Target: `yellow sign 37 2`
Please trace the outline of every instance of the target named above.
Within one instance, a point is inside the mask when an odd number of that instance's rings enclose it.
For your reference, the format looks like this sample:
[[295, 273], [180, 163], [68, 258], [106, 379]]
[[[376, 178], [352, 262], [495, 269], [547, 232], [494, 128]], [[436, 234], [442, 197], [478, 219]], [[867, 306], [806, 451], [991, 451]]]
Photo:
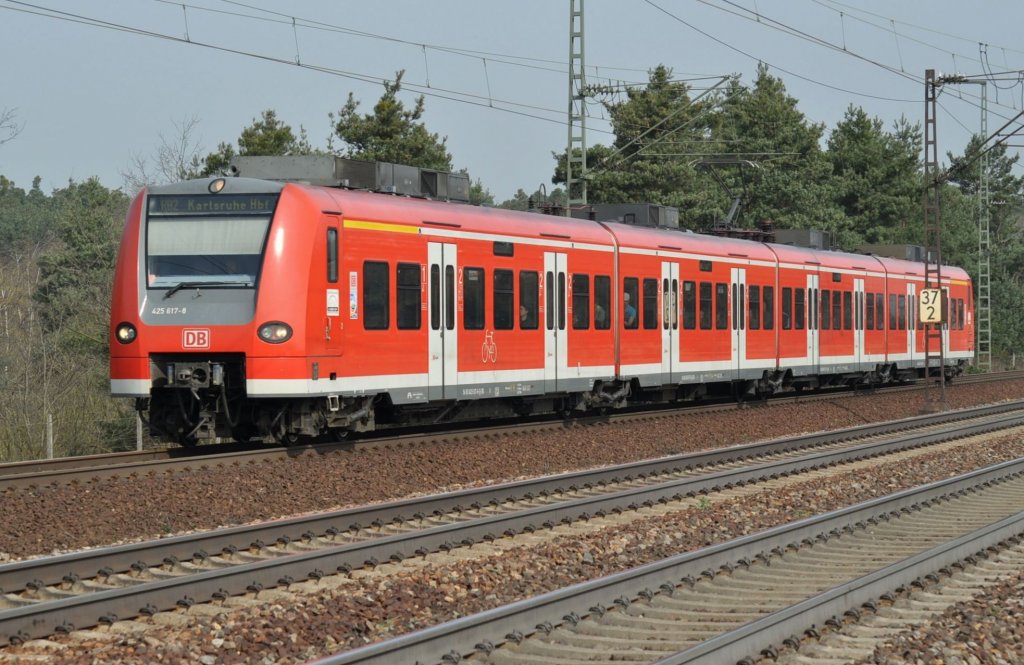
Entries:
[[939, 324], [944, 322], [945, 314], [943, 303], [942, 290], [937, 288], [927, 288], [920, 291], [919, 296], [919, 305], [918, 309], [920, 322], [926, 324]]

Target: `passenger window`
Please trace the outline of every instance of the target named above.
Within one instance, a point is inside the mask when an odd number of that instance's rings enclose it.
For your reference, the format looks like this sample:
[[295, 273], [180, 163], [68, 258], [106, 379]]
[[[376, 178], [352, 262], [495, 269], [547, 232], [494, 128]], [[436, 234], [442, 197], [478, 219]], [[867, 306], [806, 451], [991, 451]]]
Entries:
[[831, 291], [823, 288], [821, 291], [821, 330], [829, 330], [831, 327]]
[[820, 329], [819, 306], [819, 288], [808, 288], [808, 298], [807, 302], [808, 308], [808, 329]]
[[805, 326], [805, 292], [803, 288], [798, 288], [794, 290], [794, 319], [795, 329], [799, 330], [803, 330]]
[[485, 326], [485, 277], [483, 268], [465, 268], [463, 273], [464, 281], [463, 289], [464, 309], [464, 330], [482, 330]]
[[330, 227], [327, 231], [327, 281], [330, 283], [337, 283], [338, 279], [338, 230]]
[[583, 274], [572, 274], [573, 329], [589, 329], [590, 325], [590, 280], [589, 275]]
[[560, 271], [558, 274], [557, 296], [558, 304], [558, 330], [565, 330], [566, 324], [566, 284], [565, 273]]
[[852, 322], [852, 293], [847, 291], [848, 292], [843, 292], [843, 300], [842, 304], [843, 314], [843, 328], [846, 330], [851, 330], [853, 325]]
[[729, 303], [728, 299], [729, 293], [729, 287], [727, 283], [716, 283], [715, 318], [715, 329], [722, 330], [728, 329], [729, 325]]
[[866, 330], [874, 330], [874, 317], [875, 297], [874, 293], [866, 293]]
[[441, 292], [440, 279], [440, 267], [435, 264], [431, 266], [430, 279], [431, 320], [431, 330], [439, 330], [441, 325], [440, 308], [440, 296]]
[[836, 290], [833, 293], [832, 305], [833, 309], [832, 315], [833, 329], [838, 330], [842, 330], [842, 305], [840, 291]]
[[623, 283], [623, 324], [626, 329], [637, 329], [638, 325], [639, 287], [639, 282], [638, 278], [632, 277], [625, 277]]
[[760, 329], [760, 286], [748, 286], [748, 324], [750, 330], [756, 330]]
[[710, 330], [712, 326], [713, 297], [712, 286], [711, 282], [701, 282], [699, 295], [700, 301], [700, 329], [705, 330]]
[[782, 330], [788, 330], [792, 328], [792, 287], [783, 287], [782, 292], [782, 304], [781, 308], [782, 324]]
[[397, 328], [403, 330], [418, 330], [421, 325], [421, 270], [419, 264], [399, 263], [396, 269], [397, 299]]
[[363, 267], [363, 288], [364, 330], [386, 330], [389, 326], [389, 268], [387, 262], [365, 261]]
[[646, 278], [643, 281], [643, 327], [646, 329], [656, 329], [658, 325], [658, 279]]
[[772, 330], [774, 327], [774, 287], [770, 286], [765, 286], [762, 293], [763, 299], [762, 303], [763, 307], [762, 321], [764, 330]]
[[889, 294], [889, 330], [897, 330], [897, 298], [895, 294]]
[[608, 276], [599, 276], [594, 277], [594, 329], [605, 330], [610, 329], [611, 321], [610, 315], [611, 309], [610, 305], [611, 295], [611, 278]]
[[673, 279], [671, 289], [671, 310], [670, 315], [672, 323], [672, 329], [674, 330], [678, 329], [679, 317], [679, 306], [680, 302], [679, 297], [678, 279]]
[[495, 269], [493, 280], [493, 313], [494, 329], [499, 330], [512, 330], [514, 326], [514, 275], [513, 270]]
[[538, 329], [538, 273], [534, 271], [520, 271], [519, 276], [519, 301], [520, 305], [519, 312], [520, 329]]
[[546, 326], [548, 330], [554, 330], [554, 325], [555, 307], [554, 302], [555, 298], [554, 287], [554, 275], [551, 270], [546, 273], [546, 299], [545, 303], [546, 311]]
[[898, 330], [906, 330], [906, 316], [907, 312], [906, 299], [906, 295], [898, 295]]
[[884, 330], [885, 326], [884, 305], [884, 294], [880, 293], [876, 293], [876, 298], [875, 303], [876, 311], [875, 320], [876, 330]]
[[957, 299], [958, 317], [958, 330], [964, 330], [965, 318], [965, 299]]
[[455, 326], [455, 318], [456, 296], [454, 266], [446, 266], [445, 271], [445, 330], [453, 330]]
[[663, 297], [662, 298], [662, 319], [663, 329], [667, 330], [669, 327], [673, 305], [676, 301], [675, 298], [675, 294], [670, 291], [669, 280], [667, 279], [663, 279], [662, 290]]
[[695, 329], [696, 325], [696, 284], [692, 281], [683, 281], [683, 328], [689, 330]]
[[740, 330], [745, 329], [745, 305], [744, 307], [745, 290], [741, 284], [739, 287], [739, 301], [737, 309], [739, 314], [739, 321], [738, 325]]

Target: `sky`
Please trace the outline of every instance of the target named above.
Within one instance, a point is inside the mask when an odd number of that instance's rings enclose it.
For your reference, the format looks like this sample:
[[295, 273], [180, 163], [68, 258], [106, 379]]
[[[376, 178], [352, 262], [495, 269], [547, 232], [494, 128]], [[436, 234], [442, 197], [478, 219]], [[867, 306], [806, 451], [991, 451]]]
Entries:
[[[141, 160], [153, 168], [159, 146], [180, 141], [182, 127], [191, 126], [189, 147], [204, 155], [231, 141], [266, 108], [297, 130], [301, 125], [313, 145], [325, 149], [331, 130], [328, 114], [341, 108], [350, 93], [368, 113], [398, 70], [405, 70], [401, 98], [409, 108], [424, 93], [426, 127], [446, 139], [456, 169], [465, 168], [502, 202], [521, 188], [530, 193], [543, 184], [552, 190], [553, 152], [564, 151], [567, 141], [570, 0], [391, 0], [387, 2], [247, 0], [105, 0], [101, 3], [66, 0], [0, 1], [0, 112], [12, 113], [20, 133], [0, 145], [0, 173], [25, 189], [40, 175], [44, 192], [95, 176], [108, 188], [124, 187], [124, 176]], [[1024, 89], [1015, 70], [1024, 69], [1024, 44], [1019, 39], [1024, 3], [1019, 0], [774, 0], [576, 0], [584, 9], [584, 53], [588, 83], [643, 84], [650, 69], [662, 63], [700, 90], [731, 74], [752, 86], [759, 61], [782, 80], [808, 120], [826, 125], [825, 138], [851, 105], [861, 107], [889, 130], [899, 116], [923, 122], [925, 69], [988, 80], [990, 134], [1021, 111]], [[937, 131], [940, 154], [962, 153], [968, 137], [980, 129], [980, 85], [944, 86], [938, 100]], [[587, 144], [608, 143], [614, 140], [599, 98], [588, 103]]]

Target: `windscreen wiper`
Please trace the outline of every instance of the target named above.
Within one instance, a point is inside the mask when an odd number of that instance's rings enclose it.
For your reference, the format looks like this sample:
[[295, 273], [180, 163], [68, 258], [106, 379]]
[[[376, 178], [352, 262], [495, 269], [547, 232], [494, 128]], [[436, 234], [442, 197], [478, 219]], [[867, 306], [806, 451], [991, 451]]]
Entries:
[[167, 290], [163, 295], [163, 299], [167, 299], [180, 290], [186, 288], [197, 288], [205, 286], [232, 286], [247, 287], [252, 286], [252, 282], [248, 281], [184, 281], [178, 283]]

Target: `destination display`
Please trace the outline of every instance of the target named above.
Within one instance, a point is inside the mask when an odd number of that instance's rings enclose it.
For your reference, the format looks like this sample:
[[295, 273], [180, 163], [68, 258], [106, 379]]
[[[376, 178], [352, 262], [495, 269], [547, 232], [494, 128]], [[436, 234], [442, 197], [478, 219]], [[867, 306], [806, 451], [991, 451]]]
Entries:
[[220, 194], [218, 195], [167, 195], [149, 196], [148, 201], [149, 215], [154, 216], [230, 215], [269, 215], [273, 213], [278, 198], [278, 194]]

